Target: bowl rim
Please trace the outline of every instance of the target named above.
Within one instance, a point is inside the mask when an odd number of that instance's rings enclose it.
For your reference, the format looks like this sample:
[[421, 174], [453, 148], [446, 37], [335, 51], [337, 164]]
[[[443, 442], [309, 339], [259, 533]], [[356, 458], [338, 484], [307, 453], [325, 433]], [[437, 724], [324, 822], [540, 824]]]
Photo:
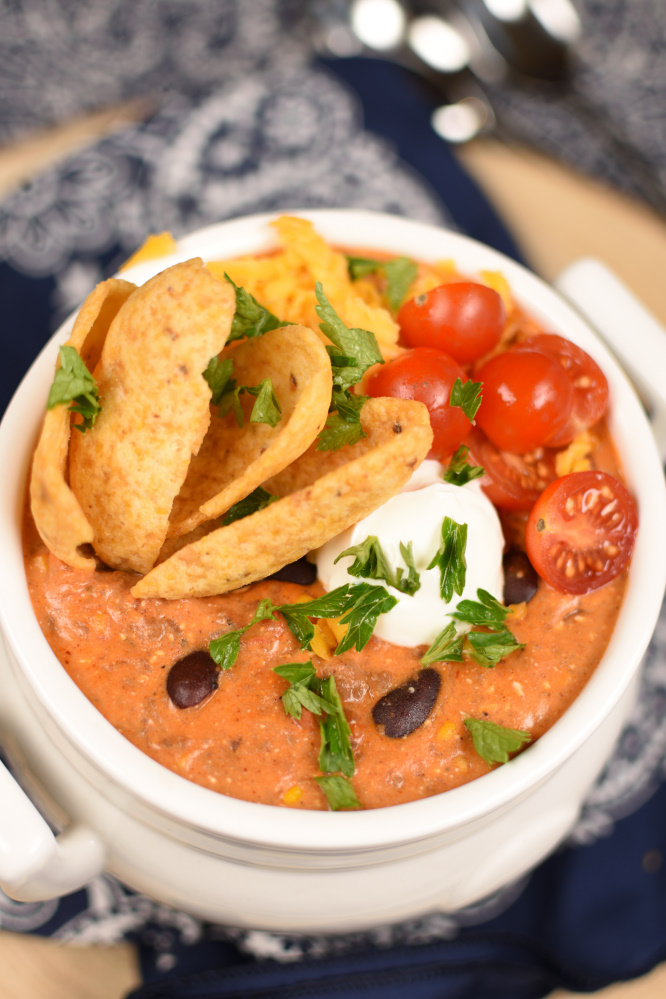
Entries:
[[[629, 573], [629, 585], [607, 649], [592, 677], [566, 712], [539, 740], [512, 761], [465, 785], [430, 797], [384, 808], [350, 812], [322, 812], [276, 807], [233, 798], [193, 783], [158, 764], [122, 736], [85, 697], [51, 651], [33, 613], [23, 569], [20, 527], [30, 455], [23, 442], [37, 434], [42, 410], [31, 399], [46, 395], [59, 345], [67, 338], [76, 313], [63, 323], [41, 351], [15, 393], [0, 426], [0, 464], [6, 471], [0, 510], [0, 550], [5, 552], [5, 570], [0, 576], [0, 622], [2, 632], [33, 693], [60, 731], [107, 779], [169, 819], [221, 838], [281, 850], [332, 854], [365, 851], [430, 839], [454, 831], [504, 809], [558, 769], [600, 726], [631, 682], [655, 627], [666, 582], [666, 489], [656, 446], [638, 398], [616, 360], [592, 330], [555, 291], [520, 264], [477, 241], [444, 228], [378, 212], [352, 209], [290, 210], [289, 214], [310, 219], [327, 241], [347, 246], [401, 253], [428, 261], [452, 256], [461, 273], [472, 275], [480, 270], [501, 270], [525, 310], [547, 328], [581, 344], [601, 365], [609, 381], [612, 403], [609, 425], [622, 462], [626, 482], [638, 500], [641, 525]], [[178, 240], [176, 253], [124, 269], [121, 277], [141, 283], [171, 264], [195, 255], [211, 261], [269, 249], [276, 243], [268, 223], [284, 213], [269, 212], [210, 225]]]

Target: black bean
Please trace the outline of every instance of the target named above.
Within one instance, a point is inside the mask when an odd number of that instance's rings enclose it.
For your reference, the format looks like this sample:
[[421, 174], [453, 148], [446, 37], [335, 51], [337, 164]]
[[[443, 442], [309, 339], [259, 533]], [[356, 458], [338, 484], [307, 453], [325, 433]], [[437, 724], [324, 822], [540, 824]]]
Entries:
[[433, 709], [441, 686], [441, 676], [436, 670], [425, 668], [411, 680], [382, 697], [375, 705], [372, 711], [373, 720], [377, 726], [383, 727], [383, 734], [390, 738], [401, 738], [410, 734], [423, 724]]
[[266, 578], [270, 579], [300, 584], [305, 586], [310, 585], [317, 579], [317, 568], [304, 556], [298, 560], [285, 566]]
[[191, 707], [199, 703], [215, 691], [218, 685], [218, 667], [207, 651], [203, 650], [197, 650], [177, 661], [171, 668], [167, 677], [166, 686], [168, 695], [176, 707], [183, 709]]
[[504, 555], [503, 564], [505, 578], [503, 595], [505, 605], [529, 602], [536, 593], [538, 588], [539, 578], [525, 553], [517, 549], [511, 549]]

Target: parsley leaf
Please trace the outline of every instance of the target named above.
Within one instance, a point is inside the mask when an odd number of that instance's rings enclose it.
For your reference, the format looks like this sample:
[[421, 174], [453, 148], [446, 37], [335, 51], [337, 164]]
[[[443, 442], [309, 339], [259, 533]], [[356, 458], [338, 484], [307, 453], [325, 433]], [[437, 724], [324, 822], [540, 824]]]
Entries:
[[[374, 334], [369, 331], [356, 328], [349, 329], [340, 318], [331, 305], [325, 294], [321, 283], [317, 282], [315, 288], [318, 305], [314, 308], [321, 321], [319, 325], [321, 330], [337, 349], [332, 358], [333, 374], [333, 383], [343, 389], [347, 389], [358, 382], [368, 368], [377, 363], [384, 363]], [[340, 355], [346, 359], [343, 363], [334, 363], [336, 359]]]
[[350, 586], [342, 586], [310, 601], [291, 604], [281, 605], [275, 609], [283, 615], [288, 626], [303, 648], [310, 648], [310, 643], [314, 635], [314, 627], [309, 618], [338, 618], [345, 609]]
[[214, 356], [210, 360], [206, 369], [202, 374], [211, 389], [212, 395], [211, 403], [214, 405], [219, 405], [224, 394], [235, 387], [235, 382], [232, 377], [233, 371], [233, 359], [229, 358], [220, 361], [219, 356]]
[[332, 404], [337, 411], [330, 413], [328, 417], [324, 428], [319, 434], [317, 446], [318, 451], [336, 450], [345, 445], [352, 445], [356, 443], [366, 435], [362, 428], [360, 420], [360, 412], [368, 397], [353, 394], [334, 387], [332, 399]]
[[320, 717], [320, 742], [319, 764], [320, 770], [325, 773], [343, 772], [348, 778], [354, 775], [355, 766], [351, 744], [351, 733], [333, 674], [323, 679], [318, 678], [311, 661], [304, 663], [292, 663], [274, 668], [274, 671], [290, 681], [290, 686], [281, 697], [286, 714], [300, 719], [303, 707]]
[[355, 766], [351, 745], [351, 732], [336, 685], [334, 676], [331, 675], [320, 681], [320, 692], [323, 699], [333, 710], [326, 709], [324, 716], [320, 722], [321, 747], [319, 755], [319, 766], [322, 772], [327, 773], [341, 772], [348, 777], [354, 776]]
[[423, 666], [442, 661], [455, 662], [462, 662], [463, 658], [462, 654], [463, 636], [457, 634], [455, 624], [452, 622], [447, 625], [430, 646], [420, 661]]
[[386, 262], [383, 267], [387, 282], [386, 296], [393, 311], [398, 311], [418, 273], [418, 266], [409, 258], [402, 256]]
[[224, 670], [231, 668], [236, 662], [240, 649], [240, 639], [253, 624], [263, 620], [273, 619], [274, 608], [270, 600], [264, 599], [259, 603], [252, 619], [248, 625], [229, 632], [209, 642], [209, 653], [215, 662]]
[[[250, 415], [250, 423], [265, 423], [275, 428], [281, 417], [281, 407], [275, 394], [271, 377], [264, 379], [256, 386], [238, 386], [233, 378], [227, 377], [226, 382], [222, 383], [223, 374], [218, 374], [222, 365], [233, 365], [233, 359], [224, 360], [217, 368], [211, 370], [211, 379], [207, 379], [212, 388], [215, 383], [212, 402], [219, 405], [218, 416], [225, 417], [232, 410], [239, 427], [244, 426], [244, 416], [239, 396], [245, 392], [257, 398]], [[214, 361], [211, 361], [203, 376], [206, 377]]]
[[354, 556], [354, 562], [346, 569], [349, 575], [371, 579], [382, 579], [390, 585], [402, 592], [412, 595], [420, 588], [420, 580], [413, 561], [412, 541], [407, 547], [400, 543], [401, 554], [408, 567], [408, 578], [402, 579], [405, 570], [401, 567], [395, 569], [390, 565], [377, 536], [370, 535], [358, 545], [351, 547], [340, 554], [335, 560], [334, 565], [342, 558], [346, 556]]
[[320, 777], [314, 778], [321, 788], [325, 795], [332, 811], [336, 811], [342, 809], [356, 809], [362, 807], [357, 797], [351, 782], [345, 777], [334, 775]]
[[449, 402], [451, 407], [460, 407], [471, 422], [475, 423], [475, 416], [481, 404], [482, 398], [482, 383], [478, 382], [466, 381], [464, 384], [461, 379], [457, 377], [451, 389]]
[[495, 763], [506, 763], [509, 759], [509, 754], [517, 752], [533, 738], [529, 732], [507, 728], [487, 720], [475, 719], [470, 717], [465, 719], [464, 724], [472, 736], [475, 751], [479, 754], [490, 767]]
[[453, 618], [474, 626], [483, 626], [496, 631], [503, 630], [506, 617], [510, 611], [486, 590], [479, 588], [477, 592], [478, 601], [464, 600], [458, 604], [455, 612], [449, 615]]
[[256, 386], [252, 387], [248, 386], [242, 387], [241, 390], [257, 397], [250, 416], [250, 423], [265, 423], [275, 428], [281, 417], [282, 410], [275, 394], [271, 378], [265, 378]]
[[386, 296], [392, 310], [396, 313], [404, 300], [410, 287], [418, 273], [418, 266], [410, 259], [404, 256], [399, 257], [386, 261], [381, 261], [370, 258], [347, 256], [348, 268], [351, 279], [356, 280], [369, 274], [379, 272], [383, 272], [386, 278]]
[[440, 590], [442, 599], [448, 603], [452, 600], [453, 593], [461, 595], [465, 586], [466, 570], [465, 552], [467, 537], [467, 524], [460, 524], [445, 516], [442, 525], [442, 540], [438, 550], [427, 568], [431, 569], [438, 565], [441, 573]]
[[462, 486], [484, 474], [484, 469], [480, 466], [472, 466], [467, 462], [467, 458], [469, 450], [466, 445], [460, 445], [450, 460], [447, 470], [443, 474], [444, 481], [457, 486]]
[[524, 645], [517, 642], [507, 627], [499, 631], [487, 633], [478, 631], [470, 631], [466, 636], [466, 641], [471, 647], [470, 658], [482, 667], [489, 668], [493, 667], [512, 652], [524, 647]]
[[236, 304], [236, 309], [227, 343], [246, 337], [248, 338], [262, 335], [269, 331], [289, 324], [280, 320], [268, 310], [259, 304], [255, 298], [243, 288], [236, 285], [226, 272], [224, 279], [235, 288]]
[[279, 499], [279, 497], [270, 493], [261, 486], [259, 486], [252, 492], [232, 506], [229, 509], [222, 519], [222, 525], [226, 526], [237, 520], [242, 519], [268, 506]]
[[300, 719], [303, 707], [320, 717], [323, 711], [333, 712], [337, 710], [336, 706], [325, 701], [318, 692], [321, 682], [317, 677], [312, 662], [302, 663], [292, 663], [274, 667], [274, 671], [289, 681], [290, 685], [281, 698], [286, 714], [293, 717]]
[[348, 598], [349, 602], [339, 623], [348, 625], [347, 632], [335, 650], [337, 656], [354, 647], [359, 651], [363, 649], [372, 635], [378, 618], [381, 614], [386, 613], [398, 603], [397, 598], [389, 594], [384, 587], [374, 586], [367, 583], [363, 583], [350, 586]]
[[353, 646], [359, 651], [366, 645], [370, 638], [379, 615], [388, 611], [397, 603], [397, 598], [389, 595], [385, 588], [365, 583], [351, 585], [344, 585], [310, 601], [278, 606], [273, 608], [284, 616], [288, 626], [303, 648], [310, 648], [310, 643], [314, 635], [314, 626], [309, 618], [341, 618], [341, 623], [349, 625], [347, 632], [335, 651], [336, 656], [342, 654]]
[[71, 346], [61, 346], [59, 350], [60, 366], [56, 371], [48, 396], [46, 407], [48, 411], [59, 405], [70, 403], [69, 409], [82, 417], [82, 422], [74, 424], [75, 428], [83, 433], [92, 428], [102, 408], [99, 399], [99, 392], [96, 382], [75, 348]]

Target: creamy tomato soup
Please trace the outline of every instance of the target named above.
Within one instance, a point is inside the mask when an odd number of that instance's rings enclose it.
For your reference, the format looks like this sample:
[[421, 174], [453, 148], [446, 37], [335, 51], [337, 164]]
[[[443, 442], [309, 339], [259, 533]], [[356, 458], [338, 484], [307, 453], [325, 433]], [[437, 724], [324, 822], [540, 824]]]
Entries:
[[[334, 672], [351, 730], [356, 770], [352, 784], [365, 809], [396, 804], [443, 792], [489, 772], [488, 766], [475, 750], [462, 718], [470, 714], [539, 737], [559, 718], [585, 685], [606, 648], [624, 593], [625, 576], [583, 596], [560, 594], [542, 581], [535, 596], [512, 615], [511, 630], [524, 647], [490, 670], [471, 662], [433, 664], [442, 681], [435, 706], [422, 725], [405, 738], [386, 738], [373, 721], [372, 709], [380, 698], [418, 675], [424, 647], [403, 648], [373, 637], [364, 649], [325, 661], [302, 650], [283, 620], [258, 622], [245, 634], [235, 666], [220, 675], [218, 689], [198, 706], [182, 710], [174, 706], [167, 693], [166, 676], [174, 661], [207, 645], [212, 638], [249, 623], [260, 600], [268, 596], [276, 605], [323, 593], [322, 587], [264, 581], [218, 597], [172, 600], [134, 600], [129, 591], [136, 577], [126, 573], [102, 571], [91, 574], [68, 567], [48, 552], [27, 515], [24, 535], [26, 573], [36, 615], [49, 644], [65, 669], [98, 710], [132, 743], [171, 770], [203, 786], [253, 802], [325, 810], [326, 800], [314, 780], [319, 749], [318, 719], [305, 709], [300, 720], [287, 716], [280, 699], [286, 683], [272, 668], [288, 662], [313, 660], [320, 677]], [[598, 461], [603, 467], [613, 469], [609, 444], [599, 450]]]
[[[49, 645], [72, 679], [109, 722], [139, 749], [176, 773], [202, 786], [248, 801], [306, 809], [384, 807], [438, 794], [486, 774], [547, 732], [579, 694], [604, 654], [622, 601], [637, 519], [604, 420], [608, 398], [605, 377], [587, 354], [559, 336], [547, 335], [513, 303], [502, 276], [490, 275], [488, 287], [466, 284], [446, 265], [410, 265], [413, 295], [399, 311], [391, 298], [385, 262], [356, 258], [366, 299], [353, 301], [381, 330], [374, 335], [344, 326], [317, 284], [317, 307], [305, 274], [297, 301], [269, 299], [286, 285], [280, 255], [229, 262], [232, 275], [302, 330], [305, 343], [325, 313], [321, 332], [336, 345], [324, 355], [324, 415], [291, 462], [264, 476], [253, 505], [227, 518], [228, 503], [181, 541], [162, 535], [162, 556], [147, 569], [100, 549], [57, 558], [40, 523], [49, 490], [34, 490], [24, 518], [24, 559], [33, 608]], [[264, 562], [281, 542], [276, 510], [294, 494], [303, 501], [284, 510], [306, 510], [319, 481], [335, 469], [337, 487], [325, 495], [328, 508], [354, 489], [354, 456], [381, 445], [387, 462], [405, 463], [401, 492], [380, 499], [327, 535], [328, 509], [311, 510], [324, 527], [314, 566], [303, 559], [269, 576]], [[245, 516], [255, 527], [238, 551], [233, 583], [194, 592], [186, 586], [217, 570], [203, 544]], [[354, 406], [378, 412], [396, 401], [421, 421], [418, 457], [400, 451], [411, 428], [394, 416], [372, 436], [354, 430]], [[259, 423], [280, 425], [279, 401], [262, 369], [260, 386], [235, 389], [263, 399]], [[343, 255], [317, 242], [318, 251], [345, 294], [352, 294]], [[222, 415], [232, 449], [234, 418], [216, 410], [217, 355], [203, 374], [212, 391], [211, 426]], [[221, 363], [249, 366], [255, 331]], [[319, 240], [300, 220], [286, 220], [300, 241]], [[99, 409], [94, 380], [86, 371], [88, 405]], [[371, 406], [349, 391], [355, 383], [373, 398]], [[288, 336], [276, 327], [284, 357], [289, 365]], [[243, 559], [252, 547], [255, 569], [245, 574]], [[374, 485], [393, 470], [375, 465]], [[141, 590], [151, 576], [167, 589]], [[296, 613], [300, 603], [315, 601], [315, 611]], [[363, 489], [372, 495], [373, 477], [364, 472]], [[281, 395], [299, 386], [292, 372]], [[111, 529], [106, 548], [113, 554], [116, 537]], [[395, 272], [406, 281], [404, 257]], [[177, 337], [166, 322], [167, 345]], [[243, 453], [233, 457], [243, 475]], [[448, 343], [448, 325], [459, 326]]]

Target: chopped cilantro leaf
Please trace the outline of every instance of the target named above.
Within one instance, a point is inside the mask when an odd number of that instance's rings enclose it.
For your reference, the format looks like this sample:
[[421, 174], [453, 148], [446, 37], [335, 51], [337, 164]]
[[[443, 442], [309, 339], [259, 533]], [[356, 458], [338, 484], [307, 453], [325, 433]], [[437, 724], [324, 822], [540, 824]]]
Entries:
[[381, 614], [386, 613], [398, 603], [397, 598], [389, 594], [384, 587], [374, 586], [367, 583], [355, 584], [349, 588], [348, 603], [339, 623], [348, 625], [347, 632], [335, 650], [337, 656], [354, 647], [359, 651], [364, 648], [372, 635], [378, 618]]
[[512, 652], [525, 646], [517, 642], [512, 634], [506, 627], [501, 630], [490, 632], [470, 631], [466, 636], [466, 641], [471, 649], [469, 653], [470, 658], [482, 667], [489, 668], [493, 667]]
[[467, 458], [469, 450], [465, 445], [460, 445], [450, 460], [447, 470], [443, 474], [444, 481], [457, 486], [462, 486], [484, 474], [484, 469], [480, 466], [473, 466], [468, 463]]
[[235, 288], [236, 308], [229, 336], [227, 340], [228, 343], [245, 337], [249, 338], [259, 336], [274, 329], [288, 324], [281, 321], [268, 310], [259, 304], [255, 298], [243, 288], [236, 285], [226, 272], [224, 279]]
[[457, 377], [451, 389], [449, 402], [451, 407], [460, 407], [464, 413], [472, 423], [475, 423], [475, 416], [481, 404], [482, 398], [482, 383], [478, 382], [466, 381], [464, 384], [461, 379]]
[[393, 313], [398, 311], [418, 273], [418, 266], [409, 258], [402, 256], [386, 262], [383, 267], [387, 282], [386, 296]]
[[321, 451], [330, 450], [336, 450], [345, 445], [352, 445], [356, 443], [366, 435], [362, 428], [360, 420], [360, 412], [368, 397], [353, 394], [334, 387], [332, 401], [335, 411], [329, 414], [324, 428], [318, 436], [317, 450]]
[[241, 628], [230, 631], [209, 643], [209, 653], [215, 662], [224, 670], [231, 668], [235, 663], [240, 650], [240, 639], [251, 626], [259, 621], [273, 619], [274, 608], [270, 600], [266, 599], [260, 601], [253, 617], [249, 624]]
[[465, 719], [464, 724], [472, 736], [475, 751], [490, 766], [496, 763], [506, 763], [509, 759], [509, 754], [517, 752], [533, 738], [529, 732], [507, 728], [487, 720], [475, 719], [470, 717]]
[[329, 707], [325, 711], [324, 716], [320, 722], [321, 746], [319, 756], [319, 767], [323, 773], [333, 773], [339, 771], [349, 777], [354, 776], [355, 766], [351, 745], [351, 732], [336, 685], [334, 676], [331, 675], [320, 681], [320, 695]]
[[60, 367], [56, 371], [48, 396], [46, 407], [48, 411], [59, 405], [70, 403], [69, 409], [82, 417], [82, 422], [74, 424], [75, 428], [83, 433], [92, 428], [102, 408], [99, 399], [99, 392], [96, 382], [75, 348], [66, 345], [59, 348]]
[[496, 631], [503, 630], [506, 617], [510, 611], [486, 590], [479, 588], [477, 592], [478, 601], [464, 600], [458, 604], [455, 612], [451, 614], [451, 617], [474, 626], [483, 626]]
[[357, 809], [362, 807], [358, 799], [351, 783], [346, 777], [335, 775], [316, 777], [315, 780], [322, 790], [326, 797], [332, 811], [336, 811], [342, 809]]
[[410, 259], [404, 256], [399, 257], [386, 261], [381, 261], [370, 258], [347, 256], [349, 274], [352, 280], [356, 280], [369, 274], [383, 271], [386, 279], [386, 297], [393, 312], [397, 312], [418, 272], [418, 266]]
[[241, 389], [257, 397], [250, 416], [250, 423], [265, 423], [275, 428], [281, 417], [281, 407], [275, 394], [271, 378], [265, 378], [256, 386], [252, 387], [246, 386]]
[[441, 661], [456, 662], [462, 662], [462, 655], [463, 635], [458, 635], [454, 623], [450, 622], [437, 637], [420, 660], [423, 667]]
[[216, 355], [210, 360], [206, 369], [202, 374], [211, 389], [212, 395], [211, 401], [213, 405], [219, 405], [224, 394], [235, 387], [235, 382], [232, 377], [233, 371], [233, 360], [229, 358], [221, 360]]
[[319, 618], [332, 618], [339, 617], [345, 609], [350, 586], [342, 586], [310, 601], [293, 604], [282, 605], [276, 608], [283, 615], [288, 626], [303, 648], [310, 648], [310, 644], [315, 632], [310, 617]]
[[318, 305], [314, 308], [320, 320], [320, 329], [337, 349], [336, 353], [352, 360], [354, 363], [333, 364], [333, 384], [346, 389], [357, 383], [368, 368], [377, 363], [384, 363], [374, 334], [369, 331], [356, 328], [349, 329], [340, 318], [331, 305], [324, 292], [321, 283], [317, 282], [315, 288]]
[[442, 599], [448, 603], [452, 600], [454, 592], [461, 596], [465, 585], [466, 571], [466, 562], [465, 553], [467, 538], [467, 524], [460, 524], [445, 516], [442, 525], [442, 540], [438, 550], [427, 569], [431, 569], [438, 565], [441, 574], [440, 591]]
[[400, 551], [408, 567], [408, 577], [403, 580], [404, 570], [401, 566], [396, 569], [392, 568], [377, 537], [371, 535], [358, 545], [352, 547], [344, 551], [335, 559], [335, 563], [345, 556], [354, 556], [354, 562], [346, 569], [349, 575], [371, 579], [381, 579], [400, 591], [412, 595], [420, 588], [420, 580], [413, 561], [412, 542], [407, 546], [400, 544]]
[[262, 487], [260, 485], [246, 497], [230, 507], [222, 519], [222, 525], [226, 526], [234, 522], [252, 514], [268, 506], [279, 499], [279, 497], [270, 493]]
[[318, 692], [321, 681], [317, 678], [312, 661], [305, 663], [292, 663], [273, 668], [275, 672], [289, 681], [290, 685], [281, 697], [286, 715], [300, 719], [303, 707], [319, 716], [325, 711], [333, 712], [337, 710], [336, 706], [325, 701]]

